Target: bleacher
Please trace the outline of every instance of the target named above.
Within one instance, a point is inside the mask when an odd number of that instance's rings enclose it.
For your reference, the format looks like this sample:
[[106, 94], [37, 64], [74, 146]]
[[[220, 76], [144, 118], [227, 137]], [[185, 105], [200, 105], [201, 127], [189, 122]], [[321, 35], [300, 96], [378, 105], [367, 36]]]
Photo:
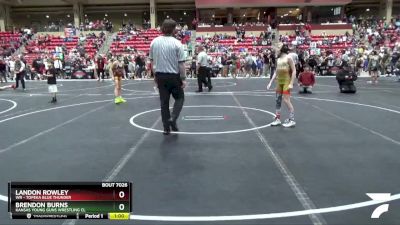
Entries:
[[[347, 48], [352, 47], [352, 42], [348, 40], [344, 42], [340, 43], [332, 43], [332, 41], [336, 38], [341, 38], [344, 36], [340, 35], [328, 35], [324, 36], [320, 35], [312, 35], [311, 34], [310, 39], [311, 42], [315, 42], [317, 48], [322, 49], [320, 50], [330, 51], [334, 54], [336, 55], [341, 54], [342, 50], [349, 49]], [[297, 46], [299, 49], [306, 50], [311, 48], [312, 47], [308, 44], [301, 44]], [[289, 36], [289, 43], [296, 40], [296, 36]], [[333, 44], [325, 44], [322, 42], [326, 41]]]
[[[97, 50], [94, 46], [94, 45], [99, 39], [101, 45], [103, 44], [105, 40], [101, 38], [96, 36], [97, 37], [90, 37], [86, 38], [86, 39], [84, 47], [86, 54], [87, 54], [91, 57], [93, 57], [97, 54]], [[98, 46], [99, 48], [102, 46]]]
[[[20, 33], [8, 32], [0, 32], [0, 46], [2, 49], [6, 49], [10, 47], [15, 47], [13, 48], [18, 49], [21, 45], [21, 37], [22, 37]], [[12, 44], [13, 42], [13, 46]]]
[[[162, 34], [161, 32], [155, 29], [148, 29], [150, 30], [141, 31], [134, 35], [130, 34], [126, 34], [120, 31], [117, 35], [117, 40], [114, 40], [110, 48], [110, 51], [114, 54], [120, 54], [129, 53], [129, 52], [126, 47], [130, 47], [132, 49], [146, 53], [148, 53], [150, 49], [150, 45], [153, 39], [154, 39]], [[185, 37], [181, 40], [183, 44], [184, 43], [190, 41], [190, 36], [183, 36]]]
[[[273, 46], [267, 45], [258, 45], [254, 43], [254, 40], [257, 44], [260, 40], [259, 36], [255, 38], [250, 37], [246, 37], [241, 41], [239, 42], [236, 38], [232, 37], [233, 38], [225, 39], [221, 39], [216, 42], [213, 43], [218, 46], [219, 45], [225, 48], [233, 47], [232, 48], [232, 53], [234, 53], [237, 55], [241, 53], [242, 52], [247, 52], [251, 54], [255, 54], [262, 50], [271, 48]], [[219, 56], [225, 54], [221, 52], [209, 52], [208, 54], [212, 56]], [[202, 40], [201, 38], [197, 38], [195, 42], [201, 42]]]
[[133, 35], [129, 35], [122, 33], [124, 32], [119, 32], [117, 35], [118, 41], [114, 40], [110, 48], [110, 51], [114, 54], [119, 54], [128, 53], [129, 51], [125, 50], [128, 46], [133, 49], [147, 53], [149, 52], [150, 48], [151, 41], [162, 34], [160, 31], [154, 29], [150, 29], [145, 31], [139, 32], [137, 34]]
[[[311, 37], [311, 41], [316, 43], [318, 48], [331, 51], [334, 53], [336, 53], [354, 46], [353, 45], [350, 40], [342, 43], [337, 43], [329, 45], [320, 44], [321, 41], [328, 40], [328, 42], [331, 42], [336, 37], [340, 38], [343, 36], [333, 35], [328, 35], [324, 37], [325, 36], [319, 35], [312, 35]], [[394, 48], [396, 40], [400, 40], [400, 34], [395, 30], [386, 30], [381, 33], [386, 34], [391, 34], [395, 36], [394, 40], [385, 43], [382, 47], [384, 46], [385, 47]], [[302, 44], [304, 45], [299, 45], [298, 48], [303, 49], [309, 49], [311, 45], [306, 45]], [[295, 41], [296, 37], [297, 36], [289, 36], [289, 42]]]
[[[66, 37], [56, 36], [50, 35], [47, 42], [42, 41], [42, 44], [37, 44], [37, 40], [31, 40], [25, 48], [25, 58], [28, 63], [32, 63], [33, 60], [39, 56], [44, 54], [46, 55], [53, 56], [54, 53], [56, 53], [56, 48], [64, 46], [67, 50], [66, 58], [70, 52], [70, 51], [78, 46], [79, 42], [79, 37], [73, 36], [75, 37]], [[100, 39], [99, 37], [87, 37], [85, 41], [84, 47], [85, 51], [88, 56], [93, 57], [97, 54], [97, 50], [92, 45]], [[104, 39], [101, 39], [101, 45], [104, 41]]]
[[35, 40], [31, 40], [25, 48], [25, 58], [28, 63], [31, 64], [34, 59], [41, 55], [46, 54], [50, 55], [52, 56], [55, 52], [56, 54], [56, 48], [59, 47], [65, 46], [67, 50], [68, 54], [74, 47], [75, 49], [79, 41], [78, 37], [66, 37], [66, 38], [59, 36], [50, 35], [48, 41], [46, 42], [43, 41], [41, 44], [37, 44]]

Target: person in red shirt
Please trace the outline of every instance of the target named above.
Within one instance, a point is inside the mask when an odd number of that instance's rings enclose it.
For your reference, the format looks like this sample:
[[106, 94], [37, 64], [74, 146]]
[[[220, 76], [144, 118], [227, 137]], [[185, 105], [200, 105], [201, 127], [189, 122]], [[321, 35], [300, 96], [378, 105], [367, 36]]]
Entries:
[[105, 60], [102, 55], [99, 55], [97, 58], [96, 62], [97, 66], [96, 64], [97, 71], [98, 81], [100, 81], [100, 77], [102, 81], [104, 81], [104, 77], [105, 73], [104, 70], [105, 64]]
[[310, 25], [308, 22], [307, 26], [307, 30], [309, 34], [307, 35], [311, 35], [312, 29], [311, 23]]
[[198, 22], [196, 18], [194, 18], [192, 22], [193, 29], [196, 29], [197, 27]]
[[310, 95], [312, 92], [312, 87], [314, 86], [315, 82], [315, 75], [313, 71], [307, 66], [304, 71], [305, 72], [300, 73], [298, 80], [298, 82], [300, 89], [299, 93], [302, 94], [304, 93], [305, 94], [309, 93]]

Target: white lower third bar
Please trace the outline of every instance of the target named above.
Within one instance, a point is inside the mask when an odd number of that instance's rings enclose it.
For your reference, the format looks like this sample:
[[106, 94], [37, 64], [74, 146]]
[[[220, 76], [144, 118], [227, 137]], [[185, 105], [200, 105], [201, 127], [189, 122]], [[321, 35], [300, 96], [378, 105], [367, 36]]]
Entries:
[[200, 120], [223, 120], [225, 119], [224, 116], [183, 116], [182, 119], [185, 120], [199, 121]]

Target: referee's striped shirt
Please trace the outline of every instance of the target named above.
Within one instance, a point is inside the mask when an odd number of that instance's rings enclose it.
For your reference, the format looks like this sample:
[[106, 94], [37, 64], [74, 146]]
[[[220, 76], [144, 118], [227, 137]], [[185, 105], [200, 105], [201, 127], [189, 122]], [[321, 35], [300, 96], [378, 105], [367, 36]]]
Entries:
[[179, 63], [185, 61], [184, 48], [180, 41], [175, 38], [171, 36], [160, 36], [156, 38], [151, 42], [149, 57], [153, 62], [153, 67], [155, 72], [162, 73], [168, 73], [179, 74]]

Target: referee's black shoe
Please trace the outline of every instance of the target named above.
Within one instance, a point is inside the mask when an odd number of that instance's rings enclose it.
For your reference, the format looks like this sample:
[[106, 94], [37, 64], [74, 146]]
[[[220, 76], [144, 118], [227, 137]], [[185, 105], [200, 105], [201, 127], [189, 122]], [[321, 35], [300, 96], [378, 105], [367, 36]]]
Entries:
[[163, 135], [169, 135], [171, 131], [169, 127], [168, 128], [164, 128]]
[[210, 92], [213, 88], [213, 86], [209, 86], [208, 88], [208, 92]]
[[171, 130], [174, 132], [178, 132], [179, 130], [177, 126], [176, 121], [171, 120], [170, 123]]

